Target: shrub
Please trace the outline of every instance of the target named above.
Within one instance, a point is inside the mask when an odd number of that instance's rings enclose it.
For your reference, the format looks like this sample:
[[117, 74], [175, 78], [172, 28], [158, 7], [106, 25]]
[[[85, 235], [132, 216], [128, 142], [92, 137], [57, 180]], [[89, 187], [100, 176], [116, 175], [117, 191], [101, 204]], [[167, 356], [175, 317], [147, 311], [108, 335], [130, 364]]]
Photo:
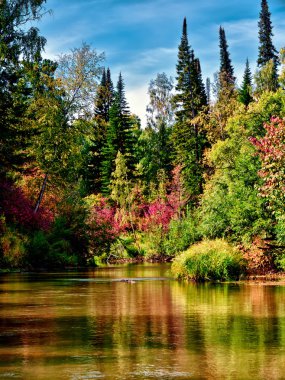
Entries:
[[228, 243], [220, 238], [215, 240], [205, 240], [194, 245], [177, 257], [172, 264], [172, 272], [177, 278], [190, 279], [196, 281], [212, 280], [219, 281], [234, 279], [238, 279], [244, 269], [244, 265], [241, 253], [240, 253]]
[[183, 219], [175, 219], [170, 222], [169, 229], [168, 233], [163, 242], [163, 246], [165, 254], [172, 256], [176, 255], [180, 252], [184, 251], [191, 245], [195, 243], [199, 238], [195, 221], [191, 216], [187, 216]]
[[0, 238], [0, 248], [1, 254], [0, 261], [0, 265], [5, 268], [17, 268], [22, 266], [25, 262], [26, 258], [26, 254], [25, 243], [28, 237], [10, 228], [5, 226], [5, 228], [3, 228], [2, 235]]

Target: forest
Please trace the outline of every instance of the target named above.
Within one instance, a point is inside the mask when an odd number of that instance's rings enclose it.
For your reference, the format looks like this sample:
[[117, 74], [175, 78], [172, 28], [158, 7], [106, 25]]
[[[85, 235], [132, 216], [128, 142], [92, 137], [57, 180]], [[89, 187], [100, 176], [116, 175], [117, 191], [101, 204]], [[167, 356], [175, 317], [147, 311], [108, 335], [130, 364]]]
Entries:
[[261, 0], [258, 27], [259, 42], [256, 73], [252, 73], [246, 56], [242, 85], [238, 86], [224, 27], [220, 27], [217, 54], [220, 58], [220, 65], [213, 79], [203, 80], [201, 65], [188, 39], [187, 20], [183, 19], [181, 40], [177, 50], [176, 80], [161, 72], [150, 81], [148, 91], [147, 126], [142, 129], [139, 117], [130, 111], [126, 98], [123, 75], [112, 79], [111, 68], [104, 67], [104, 55], [85, 43], [58, 57], [57, 61], [42, 58], [46, 40], [32, 24], [46, 13], [45, 0], [3, 0], [0, 4], [0, 266], [4, 269], [44, 269], [92, 266], [119, 260], [174, 260], [173, 268], [177, 276], [198, 279], [225, 279], [239, 276], [243, 273], [266, 273], [285, 270], [285, 49], [278, 52], [273, 43], [273, 26], [267, 0]]

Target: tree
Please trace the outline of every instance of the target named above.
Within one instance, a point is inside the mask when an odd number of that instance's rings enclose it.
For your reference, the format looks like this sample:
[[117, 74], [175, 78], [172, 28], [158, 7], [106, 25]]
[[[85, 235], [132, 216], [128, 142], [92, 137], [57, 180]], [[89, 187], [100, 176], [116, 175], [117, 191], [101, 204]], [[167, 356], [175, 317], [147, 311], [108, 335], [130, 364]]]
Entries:
[[41, 52], [45, 44], [46, 40], [39, 35], [38, 29], [33, 26], [29, 27], [30, 23], [41, 18], [45, 11], [44, 6], [45, 0], [24, 0], [22, 1], [0, 1], [0, 126], [1, 130], [0, 137], [0, 175], [4, 175], [7, 171], [16, 169], [25, 159], [24, 153], [26, 141], [26, 137], [30, 132], [25, 128], [24, 115], [33, 91], [29, 82], [28, 73], [32, 63], [41, 61]]
[[112, 105], [114, 97], [114, 93], [113, 82], [112, 84], [110, 69], [103, 68], [103, 71], [100, 84], [97, 89], [95, 98], [94, 119], [92, 120], [93, 128], [92, 134], [87, 149], [87, 161], [85, 167], [84, 176], [86, 189], [88, 193], [98, 192], [101, 187], [101, 177], [100, 173], [102, 164], [102, 151], [103, 147], [106, 142], [106, 136], [110, 113], [110, 109]]
[[98, 79], [102, 70], [100, 64], [104, 58], [104, 54], [98, 54], [96, 50], [91, 48], [88, 44], [83, 43], [81, 47], [72, 49], [70, 53], [60, 55], [58, 61], [58, 67], [56, 75], [60, 80], [65, 93], [66, 113], [70, 122], [78, 118], [91, 119], [95, 111], [93, 111]]
[[258, 24], [259, 30], [259, 51], [257, 63], [259, 67], [263, 67], [268, 66], [269, 62], [272, 61], [272, 78], [269, 80], [274, 83], [272, 83], [273, 90], [276, 90], [278, 86], [278, 80], [277, 67], [279, 62], [278, 57], [277, 51], [274, 46], [272, 40], [273, 34], [272, 29], [271, 14], [268, 5], [267, 0], [261, 0], [261, 10], [259, 16], [259, 20]]
[[261, 163], [261, 168], [258, 173], [264, 184], [259, 189], [260, 195], [268, 200], [270, 209], [275, 213], [284, 214], [285, 208], [284, 206], [285, 196], [284, 192], [285, 184], [285, 119], [276, 117], [271, 119], [271, 122], [264, 124], [264, 126], [266, 133], [264, 137], [258, 139], [253, 137], [250, 140], [257, 150]]
[[206, 89], [207, 101], [208, 105], [210, 104], [211, 100], [211, 82], [209, 77], [207, 77], [206, 82]]
[[172, 101], [173, 95], [171, 92], [173, 88], [172, 79], [167, 77], [165, 73], [161, 74], [157, 74], [156, 80], [151, 80], [149, 85], [148, 92], [150, 99], [147, 109], [147, 119], [150, 139], [147, 144], [148, 156], [151, 156], [151, 163], [149, 168], [145, 167], [146, 171], [150, 168], [148, 179], [156, 182], [158, 170], [163, 169], [170, 173], [170, 157], [169, 153], [170, 147], [170, 143], [169, 139], [170, 129], [174, 121], [174, 117]]
[[267, 91], [271, 91], [273, 92], [277, 90], [277, 83], [276, 72], [274, 62], [273, 60], [270, 60], [256, 72], [254, 76], [255, 86], [255, 90], [254, 92], [256, 96], [260, 96], [263, 92]]
[[112, 84], [110, 69], [108, 68], [106, 73], [106, 68], [103, 68], [103, 71], [100, 85], [98, 87], [96, 96], [95, 101], [95, 117], [96, 121], [102, 121], [107, 123], [109, 120], [109, 112], [113, 101], [114, 95], [113, 82]]
[[176, 122], [173, 127], [171, 138], [174, 148], [174, 163], [183, 165], [186, 182], [188, 188], [192, 195], [198, 195], [202, 190], [202, 156], [205, 143], [205, 136], [195, 119], [198, 114], [207, 103], [205, 89], [202, 80], [200, 64], [199, 60], [195, 58], [194, 52], [189, 46], [187, 33], [187, 22], [184, 18], [181, 41], [178, 50], [177, 76], [176, 93], [173, 98], [176, 109], [175, 115], [176, 117]]
[[109, 185], [112, 173], [114, 169], [115, 160], [118, 150], [123, 154], [126, 160], [128, 169], [132, 170], [134, 166], [134, 135], [132, 126], [133, 126], [132, 120], [127, 102], [125, 97], [124, 84], [121, 73], [120, 72], [113, 103], [110, 109], [109, 120], [106, 133], [106, 140], [102, 150], [102, 160], [101, 173], [102, 189], [103, 193], [108, 194], [109, 192]]
[[110, 182], [111, 193], [110, 196], [113, 201], [120, 207], [126, 209], [129, 200], [128, 200], [130, 193], [130, 181], [128, 177], [128, 169], [126, 165], [126, 161], [123, 154], [122, 155], [119, 149], [115, 161], [115, 169], [112, 174], [112, 178]]
[[249, 62], [247, 58], [246, 63], [246, 65], [244, 73], [242, 85], [239, 91], [239, 101], [245, 105], [247, 107], [252, 100], [253, 102], [252, 94], [251, 96], [252, 90], [252, 77], [249, 65]]
[[172, 91], [173, 87], [173, 83], [172, 78], [168, 78], [166, 74], [162, 73], [163, 74], [157, 74], [157, 77], [149, 82], [148, 94], [150, 99], [149, 103], [147, 107], [147, 122], [149, 126], [158, 131], [160, 125], [164, 124], [167, 126], [171, 126], [174, 118], [172, 100], [173, 96]]
[[220, 25], [219, 32], [219, 36], [220, 58], [220, 66], [219, 77], [221, 89], [222, 92], [225, 86], [234, 86], [235, 82], [234, 71], [231, 61], [227, 42], [224, 27], [223, 29]]
[[259, 16], [259, 20], [258, 24], [259, 30], [259, 51], [258, 58], [257, 62], [258, 66], [263, 66], [272, 59], [274, 63], [275, 68], [277, 68], [278, 60], [277, 50], [275, 48], [272, 41], [272, 35], [273, 37], [272, 29], [271, 14], [268, 5], [267, 0], [261, 0], [261, 10]]
[[86, 132], [84, 124], [78, 121], [70, 125], [66, 116], [66, 105], [60, 79], [54, 78], [56, 67], [54, 62], [48, 60], [44, 60], [39, 69], [39, 79], [41, 84], [35, 92], [32, 100], [27, 110], [27, 119], [31, 129], [35, 131], [34, 135], [31, 138], [28, 151], [30, 156], [35, 160], [34, 165], [38, 168], [45, 174], [36, 204], [35, 209], [35, 213], [39, 209], [48, 180], [52, 178], [54, 182], [60, 183], [63, 187], [77, 182], [79, 178], [79, 174], [82, 164], [82, 144]]
[[280, 85], [283, 89], [284, 91], [285, 87], [285, 48], [283, 47], [280, 51], [280, 60], [282, 65], [281, 72], [279, 78]]

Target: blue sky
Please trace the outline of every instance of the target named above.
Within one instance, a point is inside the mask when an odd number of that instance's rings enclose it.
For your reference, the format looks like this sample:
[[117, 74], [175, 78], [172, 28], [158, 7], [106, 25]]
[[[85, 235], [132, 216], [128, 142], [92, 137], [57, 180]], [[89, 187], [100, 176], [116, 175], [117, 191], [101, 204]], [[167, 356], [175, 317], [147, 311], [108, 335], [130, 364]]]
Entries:
[[[104, 52], [106, 56], [104, 65], [110, 67], [114, 84], [116, 83], [119, 72], [121, 71], [126, 85], [126, 94], [130, 105], [131, 111], [139, 115], [143, 123], [145, 119], [145, 109], [148, 102], [147, 91], [149, 81], [155, 78], [157, 73], [164, 72], [175, 79], [175, 70], [177, 59], [177, 50], [180, 42], [183, 18], [187, 17], [189, 42], [194, 50], [196, 56], [200, 59], [204, 78], [208, 77], [212, 79], [219, 66], [218, 28], [221, 24], [225, 29], [231, 57], [239, 84], [241, 80], [246, 58], [249, 58], [252, 71], [255, 72], [258, 47], [258, 31], [257, 26], [261, 0], [115, 0], [47, 0], [47, 8], [52, 9], [52, 14], [44, 17], [39, 24], [40, 31], [47, 39], [46, 56], [56, 58], [58, 54], [66, 52], [73, 48], [81, 46], [82, 42], [88, 43], [100, 53]], [[268, 0], [274, 28], [273, 42], [278, 50], [285, 45], [285, 0]]]

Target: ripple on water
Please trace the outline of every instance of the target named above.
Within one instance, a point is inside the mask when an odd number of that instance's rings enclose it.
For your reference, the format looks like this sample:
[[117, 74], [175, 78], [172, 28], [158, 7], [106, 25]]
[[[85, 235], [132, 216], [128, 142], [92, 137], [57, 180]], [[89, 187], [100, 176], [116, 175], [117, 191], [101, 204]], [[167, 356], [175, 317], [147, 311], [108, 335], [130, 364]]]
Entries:
[[106, 376], [99, 371], [89, 371], [83, 374], [73, 374], [71, 378], [71, 380], [87, 380], [96, 379], [100, 379], [105, 377]]
[[165, 379], [165, 378], [169, 379], [182, 378], [188, 379], [191, 377], [191, 373], [165, 369], [160, 369], [147, 368], [133, 372], [130, 373], [130, 375], [135, 376], [139, 376], [144, 379]]

